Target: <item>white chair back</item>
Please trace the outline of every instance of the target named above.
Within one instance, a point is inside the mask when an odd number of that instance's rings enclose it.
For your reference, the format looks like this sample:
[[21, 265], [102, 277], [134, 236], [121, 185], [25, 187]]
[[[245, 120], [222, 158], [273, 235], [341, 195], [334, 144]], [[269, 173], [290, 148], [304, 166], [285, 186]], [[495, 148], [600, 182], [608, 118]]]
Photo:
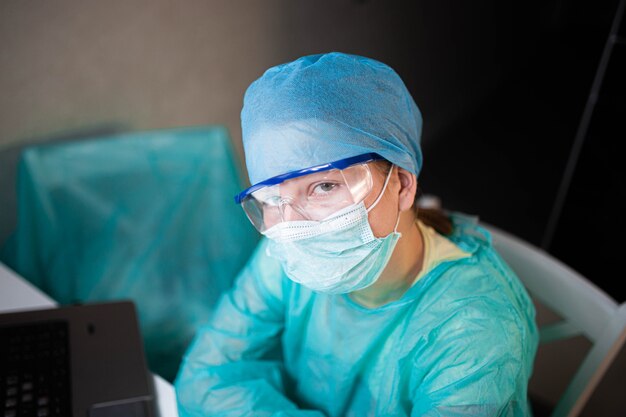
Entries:
[[493, 246], [524, 283], [532, 297], [561, 317], [562, 321], [540, 327], [540, 345], [554, 341], [583, 335], [591, 343], [591, 347], [558, 401], [550, 417], [573, 417], [578, 415], [626, 340], [626, 303], [619, 304], [589, 280], [546, 252], [494, 226], [482, 224], [492, 235]]

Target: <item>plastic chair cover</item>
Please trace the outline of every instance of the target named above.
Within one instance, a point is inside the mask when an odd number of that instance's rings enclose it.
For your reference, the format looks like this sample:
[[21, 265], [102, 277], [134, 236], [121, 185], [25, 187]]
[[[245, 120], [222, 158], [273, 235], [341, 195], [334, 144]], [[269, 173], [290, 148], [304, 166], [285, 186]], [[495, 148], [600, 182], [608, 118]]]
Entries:
[[197, 327], [208, 319], [219, 295], [228, 288], [256, 245], [259, 237], [241, 209], [233, 203], [233, 196], [242, 189], [240, 173], [227, 130], [217, 125], [133, 133], [29, 148], [21, 156], [18, 174], [18, 228], [4, 249], [3, 262], [62, 304], [100, 300], [130, 298], [136, 302], [150, 369], [169, 380], [174, 378], [181, 358]]

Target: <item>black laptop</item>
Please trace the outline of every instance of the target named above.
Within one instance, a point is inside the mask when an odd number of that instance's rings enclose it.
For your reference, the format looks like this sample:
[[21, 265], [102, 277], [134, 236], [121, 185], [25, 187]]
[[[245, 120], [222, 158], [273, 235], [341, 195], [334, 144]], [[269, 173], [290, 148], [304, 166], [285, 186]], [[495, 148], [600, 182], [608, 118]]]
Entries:
[[148, 370], [134, 302], [130, 301], [114, 301], [0, 314], [0, 417], [34, 416], [39, 417], [156, 417], [158, 413], [153, 377]]

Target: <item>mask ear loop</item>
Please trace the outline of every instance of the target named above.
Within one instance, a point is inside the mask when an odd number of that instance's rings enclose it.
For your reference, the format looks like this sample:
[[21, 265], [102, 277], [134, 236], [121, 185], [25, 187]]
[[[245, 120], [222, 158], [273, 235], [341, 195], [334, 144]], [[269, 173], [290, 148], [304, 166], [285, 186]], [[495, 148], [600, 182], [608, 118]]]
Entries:
[[[381, 199], [383, 195], [387, 188], [387, 186], [390, 180], [392, 172], [395, 167], [396, 166], [392, 164], [391, 168], [388, 173], [384, 183], [381, 191], [379, 195], [372, 205], [366, 209], [367, 211], [368, 212], [372, 210], [378, 203]], [[397, 230], [400, 220], [400, 212], [399, 210], [396, 223], [394, 229], [394, 233], [398, 233]]]
[[388, 184], [390, 180], [392, 172], [395, 166], [396, 165], [392, 165], [391, 169], [390, 169], [388, 174], [383, 185], [383, 187], [379, 195], [375, 201], [373, 202], [371, 206], [366, 209], [368, 213], [370, 211], [378, 204], [385, 192]]
[[398, 214], [396, 224], [394, 228], [394, 233], [400, 233], [397, 230], [400, 220], [400, 213], [402, 212], [398, 211]]

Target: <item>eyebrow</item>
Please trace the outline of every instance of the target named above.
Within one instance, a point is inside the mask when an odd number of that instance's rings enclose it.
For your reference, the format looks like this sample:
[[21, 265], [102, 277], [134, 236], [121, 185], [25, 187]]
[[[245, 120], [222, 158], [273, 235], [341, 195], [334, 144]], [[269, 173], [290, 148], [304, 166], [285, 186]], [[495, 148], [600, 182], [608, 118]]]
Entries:
[[[295, 189], [299, 192], [301, 192], [303, 188], [307, 187], [313, 183], [319, 182], [324, 180], [333, 181], [343, 181], [344, 179], [342, 175], [338, 171], [334, 172], [328, 171], [323, 172], [314, 173], [304, 176], [295, 178], [285, 182], [280, 185], [280, 189], [292, 190]], [[291, 185], [293, 187], [288, 187]]]

